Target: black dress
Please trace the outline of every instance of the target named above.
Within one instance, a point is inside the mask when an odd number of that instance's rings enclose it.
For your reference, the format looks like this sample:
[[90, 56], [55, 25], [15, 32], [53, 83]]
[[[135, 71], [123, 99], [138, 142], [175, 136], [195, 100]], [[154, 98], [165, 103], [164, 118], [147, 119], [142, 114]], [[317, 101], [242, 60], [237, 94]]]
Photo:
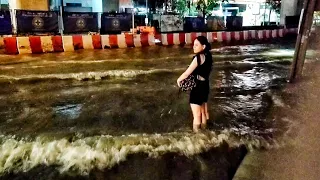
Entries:
[[[204, 103], [208, 102], [209, 90], [210, 89], [209, 82], [209, 77], [211, 72], [212, 66], [212, 56], [210, 52], [206, 52], [208, 53], [204, 53], [205, 57], [205, 60], [203, 64], [198, 64], [197, 68], [194, 70], [193, 74], [197, 76], [198, 75], [199, 75], [205, 79], [204, 81], [198, 80], [197, 81], [196, 87], [191, 90], [190, 94], [190, 98], [189, 100], [190, 104], [194, 104], [201, 105]], [[200, 58], [199, 54], [194, 57]], [[199, 59], [198, 62], [201, 62]]]

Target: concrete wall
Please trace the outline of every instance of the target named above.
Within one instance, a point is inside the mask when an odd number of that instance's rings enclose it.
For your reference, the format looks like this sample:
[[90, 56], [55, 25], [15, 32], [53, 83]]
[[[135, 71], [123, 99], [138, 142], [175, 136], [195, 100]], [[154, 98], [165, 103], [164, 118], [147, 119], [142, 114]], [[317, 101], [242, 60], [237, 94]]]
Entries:
[[92, 0], [64, 0], [64, 5], [65, 7], [67, 3], [81, 3], [82, 5], [82, 7], [92, 7]]
[[119, 12], [119, 0], [103, 0], [102, 2], [103, 8], [103, 12], [106, 12], [115, 11]]
[[95, 12], [102, 12], [103, 11], [102, 0], [92, 0], [92, 11]]
[[92, 12], [92, 8], [90, 7], [66, 7], [65, 5], [64, 10], [64, 11], [69, 12]]
[[298, 7], [299, 0], [282, 0], [281, 3], [280, 20], [280, 24], [283, 25], [285, 24], [285, 17], [288, 16], [294, 16], [300, 14], [297, 9]]

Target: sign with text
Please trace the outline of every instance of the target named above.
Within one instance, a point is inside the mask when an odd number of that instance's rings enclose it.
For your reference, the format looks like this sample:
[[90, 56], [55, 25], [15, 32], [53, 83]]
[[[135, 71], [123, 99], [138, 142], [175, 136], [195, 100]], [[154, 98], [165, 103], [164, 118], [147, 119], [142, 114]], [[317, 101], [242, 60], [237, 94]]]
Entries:
[[12, 34], [12, 30], [11, 21], [10, 12], [8, 11], [0, 11], [0, 35], [11, 34]]
[[136, 15], [134, 16], [135, 26], [145, 26], [146, 25], [145, 22], [146, 15]]
[[121, 33], [121, 31], [130, 31], [130, 29], [132, 26], [132, 16], [131, 14], [121, 13], [103, 13], [101, 17], [101, 32], [104, 33]]
[[69, 33], [88, 32], [98, 32], [98, 14], [96, 13], [80, 13], [66, 12], [63, 15], [64, 31], [65, 33]]
[[179, 15], [161, 15], [160, 18], [160, 31], [163, 32], [178, 32], [183, 31], [183, 18]]
[[285, 24], [287, 28], [297, 28], [299, 25], [300, 16], [286, 16], [285, 19]]
[[241, 16], [228, 16], [226, 20], [226, 26], [228, 30], [241, 30], [243, 25], [243, 17]]
[[222, 16], [208, 16], [207, 19], [207, 30], [211, 30], [215, 31], [218, 30], [222, 30], [226, 28], [225, 25], [224, 21], [224, 17]]
[[55, 33], [59, 31], [58, 24], [58, 12], [52, 11], [34, 11], [18, 10], [16, 11], [17, 25], [18, 33], [32, 33], [39, 32], [37, 33], [51, 32], [55, 32]]
[[184, 27], [185, 26], [184, 30], [188, 32], [193, 32], [204, 31], [205, 29], [205, 23], [203, 18], [199, 17], [185, 17], [185, 23]]

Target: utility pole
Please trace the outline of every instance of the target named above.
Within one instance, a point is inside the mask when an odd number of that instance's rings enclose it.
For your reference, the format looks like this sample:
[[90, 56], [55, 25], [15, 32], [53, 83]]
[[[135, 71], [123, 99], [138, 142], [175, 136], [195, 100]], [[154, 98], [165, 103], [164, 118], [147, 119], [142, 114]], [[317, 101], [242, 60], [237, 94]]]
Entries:
[[297, 79], [301, 77], [305, 60], [306, 52], [308, 44], [309, 36], [311, 31], [311, 27], [313, 22], [313, 18], [315, 7], [317, 0], [305, 0], [301, 15], [299, 24], [297, 40], [296, 43], [294, 56], [290, 74], [289, 82], [293, 82]]
[[63, 14], [64, 11], [64, 0], [61, 0], [61, 10]]
[[64, 0], [61, 0], [61, 5], [59, 9], [60, 11], [60, 34], [63, 35], [64, 27], [63, 20], [64, 6]]
[[146, 22], [147, 20], [146, 25], [147, 27], [149, 23], [148, 24], [149, 20], [148, 17], [149, 19], [148, 14], [148, 0], [146, 0]]

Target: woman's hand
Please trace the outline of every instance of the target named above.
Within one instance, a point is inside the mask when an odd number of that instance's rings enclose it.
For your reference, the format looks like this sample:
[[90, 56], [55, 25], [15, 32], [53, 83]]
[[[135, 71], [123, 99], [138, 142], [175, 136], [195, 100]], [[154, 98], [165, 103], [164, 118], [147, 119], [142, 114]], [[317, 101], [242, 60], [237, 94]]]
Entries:
[[195, 57], [192, 62], [184, 73], [177, 79], [177, 83], [180, 88], [180, 85], [181, 81], [185, 79], [195, 70], [198, 65], [196, 57]]
[[180, 84], [182, 80], [183, 79], [179, 78], [178, 77], [177, 82], [178, 87], [180, 87]]

